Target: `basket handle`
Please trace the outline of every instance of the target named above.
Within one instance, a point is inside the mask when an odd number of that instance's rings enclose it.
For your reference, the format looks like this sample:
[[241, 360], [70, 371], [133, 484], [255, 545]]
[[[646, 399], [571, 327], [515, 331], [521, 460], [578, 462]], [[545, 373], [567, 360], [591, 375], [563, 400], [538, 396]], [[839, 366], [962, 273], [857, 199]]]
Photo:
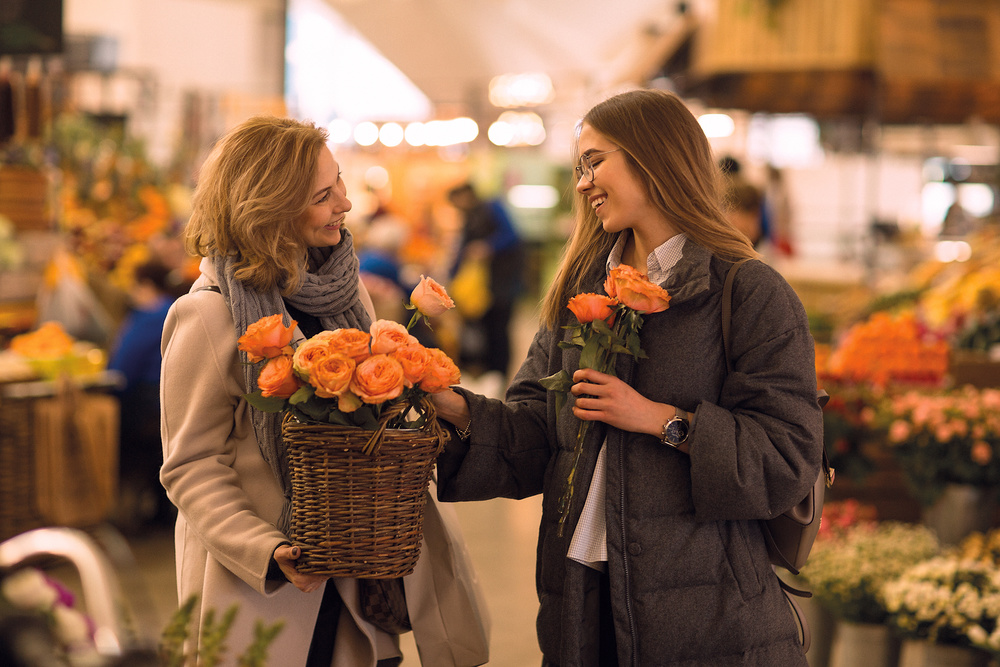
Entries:
[[[364, 454], [370, 456], [377, 452], [380, 446], [389, 422], [410, 409], [409, 403], [401, 401], [392, 404], [381, 416], [378, 428], [373, 433], [362, 450]], [[425, 416], [425, 427], [429, 425], [432, 433], [438, 440], [437, 454], [441, 452], [448, 437], [447, 433], [440, 425], [436, 417], [436, 410], [432, 401], [422, 396], [421, 403]]]

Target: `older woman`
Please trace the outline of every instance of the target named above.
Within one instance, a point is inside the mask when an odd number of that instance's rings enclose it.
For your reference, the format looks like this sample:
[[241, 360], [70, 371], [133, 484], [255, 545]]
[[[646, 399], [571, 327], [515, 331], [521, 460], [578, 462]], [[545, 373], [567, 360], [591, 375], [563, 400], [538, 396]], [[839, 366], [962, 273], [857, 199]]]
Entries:
[[[244, 396], [256, 387], [254, 368], [237, 349], [237, 340], [258, 318], [278, 314], [297, 322], [296, 341], [325, 329], [352, 328], [367, 330], [374, 316], [371, 300], [361, 284], [351, 235], [344, 225], [351, 207], [338, 163], [327, 146], [325, 132], [306, 122], [261, 116], [240, 124], [218, 142], [201, 171], [186, 239], [188, 250], [203, 257], [200, 278], [169, 310], [162, 342], [162, 436], [164, 460], [159, 478], [179, 511], [175, 534], [178, 595], [182, 603], [197, 595], [192, 627], [199, 628], [210, 611], [218, 619], [234, 604], [239, 610], [227, 641], [229, 662], [234, 662], [253, 639], [255, 623], [285, 623], [269, 650], [273, 665], [395, 666], [401, 660], [397, 637], [374, 626], [360, 611], [358, 580], [299, 573], [295, 567], [299, 552], [287, 536], [290, 519], [290, 485], [278, 414], [261, 412], [249, 406]], [[189, 648], [189, 654], [205, 645], [200, 632]]]

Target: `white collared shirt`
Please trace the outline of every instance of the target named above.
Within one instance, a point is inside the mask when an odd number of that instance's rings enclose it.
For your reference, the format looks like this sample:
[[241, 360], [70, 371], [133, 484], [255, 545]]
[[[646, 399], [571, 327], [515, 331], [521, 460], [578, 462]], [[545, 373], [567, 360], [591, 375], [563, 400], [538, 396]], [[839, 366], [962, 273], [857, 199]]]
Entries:
[[[567, 557], [597, 570], [605, 571], [607, 566], [607, 540], [605, 510], [606, 482], [606, 445], [602, 444], [582, 513], [572, 538]], [[659, 284], [666, 280], [672, 269], [682, 257], [683, 246], [686, 239], [685, 234], [677, 234], [656, 248], [646, 259], [647, 277], [653, 282]], [[619, 266], [630, 231], [620, 235], [607, 260], [607, 270]]]

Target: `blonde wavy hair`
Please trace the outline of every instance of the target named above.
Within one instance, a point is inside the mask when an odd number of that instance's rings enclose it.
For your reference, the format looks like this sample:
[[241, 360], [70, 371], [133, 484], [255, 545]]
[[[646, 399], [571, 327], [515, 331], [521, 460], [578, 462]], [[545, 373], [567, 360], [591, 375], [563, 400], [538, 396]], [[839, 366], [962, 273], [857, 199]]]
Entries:
[[[727, 221], [722, 202], [722, 176], [713, 157], [709, 143], [698, 122], [680, 98], [670, 92], [644, 89], [618, 94], [594, 106], [579, 123], [589, 126], [622, 150], [627, 166], [642, 183], [651, 203], [670, 220], [675, 229], [721, 258], [732, 260], [758, 256], [749, 240]], [[556, 329], [567, 300], [584, 289], [583, 281], [589, 269], [606, 259], [615, 241], [615, 235], [606, 233], [584, 194], [577, 193], [573, 200], [575, 226], [553, 281], [542, 303], [542, 320], [549, 328]]]
[[184, 233], [186, 250], [202, 257], [233, 256], [236, 278], [252, 289], [265, 290], [277, 285], [286, 296], [298, 290], [307, 258], [307, 246], [302, 237], [299, 223], [309, 205], [320, 151], [327, 142], [327, 132], [308, 122], [271, 116], [255, 116], [238, 125], [219, 140], [202, 166], [193, 200], [193, 211]]

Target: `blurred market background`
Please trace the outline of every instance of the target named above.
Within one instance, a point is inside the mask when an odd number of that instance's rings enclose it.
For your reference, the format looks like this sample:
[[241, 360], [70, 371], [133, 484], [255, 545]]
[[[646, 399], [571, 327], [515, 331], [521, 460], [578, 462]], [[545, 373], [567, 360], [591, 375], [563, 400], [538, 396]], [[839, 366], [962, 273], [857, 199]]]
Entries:
[[[176, 606], [170, 513], [148, 473], [159, 457], [158, 433], [137, 416], [155, 402], [155, 377], [131, 382], [129, 361], [114, 358], [124, 329], [185, 291], [198, 272], [180, 243], [199, 166], [218, 136], [253, 113], [308, 118], [327, 128], [354, 207], [348, 218], [380, 317], [405, 318], [401, 305], [420, 275], [430, 275], [453, 290], [460, 307], [433, 329], [436, 343], [462, 362], [464, 385], [499, 397], [537, 327], [537, 304], [570, 231], [574, 126], [586, 109], [610, 94], [640, 86], [674, 90], [686, 100], [747, 203], [748, 217], [763, 257], [787, 278], [806, 305], [817, 344], [817, 375], [832, 399], [826, 410], [826, 448], [838, 477], [827, 495], [824, 528], [809, 565], [793, 580], [817, 594], [806, 603], [813, 630], [812, 666], [995, 664], [1000, 653], [1000, 535], [1000, 237], [1000, 3], [996, 0], [414, 0], [4, 0], [0, 10], [0, 541], [43, 526], [70, 527], [94, 538], [127, 584], [144, 641], [153, 644]], [[539, 504], [534, 499], [459, 505], [458, 510], [493, 613], [493, 660], [497, 667], [537, 666], [533, 566]], [[512, 313], [509, 368], [491, 368], [482, 318], [491, 296], [485, 266], [457, 267], [463, 215], [447, 194], [463, 182], [505, 213], [525, 250]], [[80, 591], [85, 583], [57, 557], [32, 559]], [[411, 642], [404, 665], [419, 664]]]

